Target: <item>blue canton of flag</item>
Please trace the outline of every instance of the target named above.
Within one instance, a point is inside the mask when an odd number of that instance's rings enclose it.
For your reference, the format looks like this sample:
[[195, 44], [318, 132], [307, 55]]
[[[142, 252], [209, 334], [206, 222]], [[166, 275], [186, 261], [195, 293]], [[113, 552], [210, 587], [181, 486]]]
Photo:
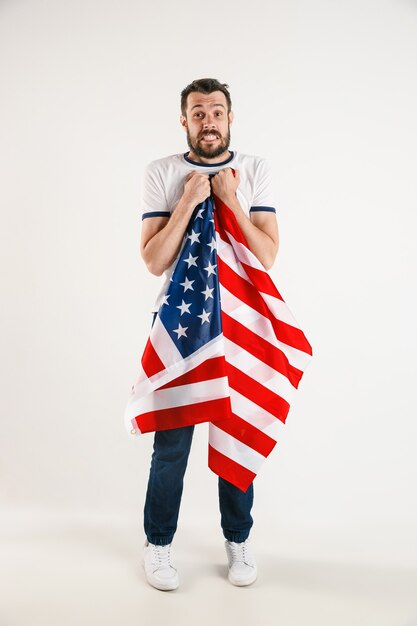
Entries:
[[219, 286], [217, 276], [218, 269], [214, 220], [214, 206], [213, 197], [209, 196], [195, 208], [186, 231], [185, 242], [177, 262], [166, 293], [158, 313], [161, 321], [183, 357], [190, 355], [222, 332]]

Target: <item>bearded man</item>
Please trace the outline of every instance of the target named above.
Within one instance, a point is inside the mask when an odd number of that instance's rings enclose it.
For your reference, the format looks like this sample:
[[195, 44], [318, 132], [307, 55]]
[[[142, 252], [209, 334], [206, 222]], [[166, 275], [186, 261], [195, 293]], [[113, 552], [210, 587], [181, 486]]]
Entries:
[[[271, 268], [278, 252], [279, 240], [276, 212], [276, 203], [268, 161], [264, 158], [230, 150], [230, 128], [234, 117], [228, 85], [211, 78], [195, 80], [181, 92], [181, 111], [180, 122], [186, 133], [189, 151], [164, 157], [151, 162], [146, 166], [143, 177], [141, 254], [149, 271], [156, 276], [166, 275], [152, 311], [154, 318], [164, 302], [164, 297], [175, 263], [184, 243], [184, 235], [195, 207], [213, 193], [232, 210], [249, 248], [267, 270]], [[147, 580], [153, 587], [163, 590], [176, 589], [180, 583], [172, 552], [172, 543], [176, 530], [183, 488], [183, 482], [194, 430], [193, 425], [155, 432], [152, 456], [144, 510], [144, 528], [146, 537], [143, 561]], [[228, 579], [234, 585], [245, 586], [254, 582], [257, 576], [257, 567], [248, 536], [253, 524], [251, 513], [254, 496], [253, 484], [244, 492], [220, 476], [218, 482], [219, 505], [229, 570]]]

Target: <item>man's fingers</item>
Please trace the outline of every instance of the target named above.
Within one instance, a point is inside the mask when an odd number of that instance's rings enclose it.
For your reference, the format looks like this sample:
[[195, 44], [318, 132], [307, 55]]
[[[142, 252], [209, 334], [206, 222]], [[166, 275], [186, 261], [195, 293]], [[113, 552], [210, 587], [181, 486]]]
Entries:
[[185, 180], [187, 181], [192, 177], [196, 175], [205, 176], [203, 177], [208, 178], [208, 174], [199, 174], [196, 170], [192, 170], [186, 177]]
[[234, 170], [234, 169], [230, 167], [228, 168], [223, 168], [217, 172], [214, 176], [218, 176], [219, 175], [223, 176], [226, 175], [226, 171], [229, 170], [230, 170], [234, 177], [239, 177], [239, 170]]

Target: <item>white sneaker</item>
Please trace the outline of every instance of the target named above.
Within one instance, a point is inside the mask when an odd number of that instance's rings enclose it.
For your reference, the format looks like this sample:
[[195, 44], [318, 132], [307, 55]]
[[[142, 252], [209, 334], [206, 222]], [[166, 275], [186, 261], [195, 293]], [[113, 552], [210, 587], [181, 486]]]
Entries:
[[229, 569], [228, 578], [231, 583], [237, 586], [245, 586], [254, 582], [257, 577], [257, 567], [249, 545], [249, 538], [243, 542], [237, 543], [226, 540], [225, 545], [228, 561]]
[[143, 563], [147, 580], [150, 585], [160, 590], [171, 590], [176, 589], [179, 585], [179, 577], [171, 553], [171, 548], [172, 544], [164, 545], [157, 545], [150, 543], [146, 540], [143, 550], [144, 554]]

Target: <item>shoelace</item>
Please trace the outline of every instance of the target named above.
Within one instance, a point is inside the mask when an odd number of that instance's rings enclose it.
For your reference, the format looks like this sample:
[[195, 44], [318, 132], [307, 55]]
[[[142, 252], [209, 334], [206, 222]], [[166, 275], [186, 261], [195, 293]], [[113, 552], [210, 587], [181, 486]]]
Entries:
[[165, 565], [172, 567], [171, 558], [170, 545], [163, 546], [157, 545], [153, 545], [152, 548], [153, 560], [155, 564], [159, 567]]
[[243, 562], [248, 564], [252, 564], [248, 556], [248, 546], [247, 541], [240, 543], [228, 542], [232, 553], [233, 562]]

